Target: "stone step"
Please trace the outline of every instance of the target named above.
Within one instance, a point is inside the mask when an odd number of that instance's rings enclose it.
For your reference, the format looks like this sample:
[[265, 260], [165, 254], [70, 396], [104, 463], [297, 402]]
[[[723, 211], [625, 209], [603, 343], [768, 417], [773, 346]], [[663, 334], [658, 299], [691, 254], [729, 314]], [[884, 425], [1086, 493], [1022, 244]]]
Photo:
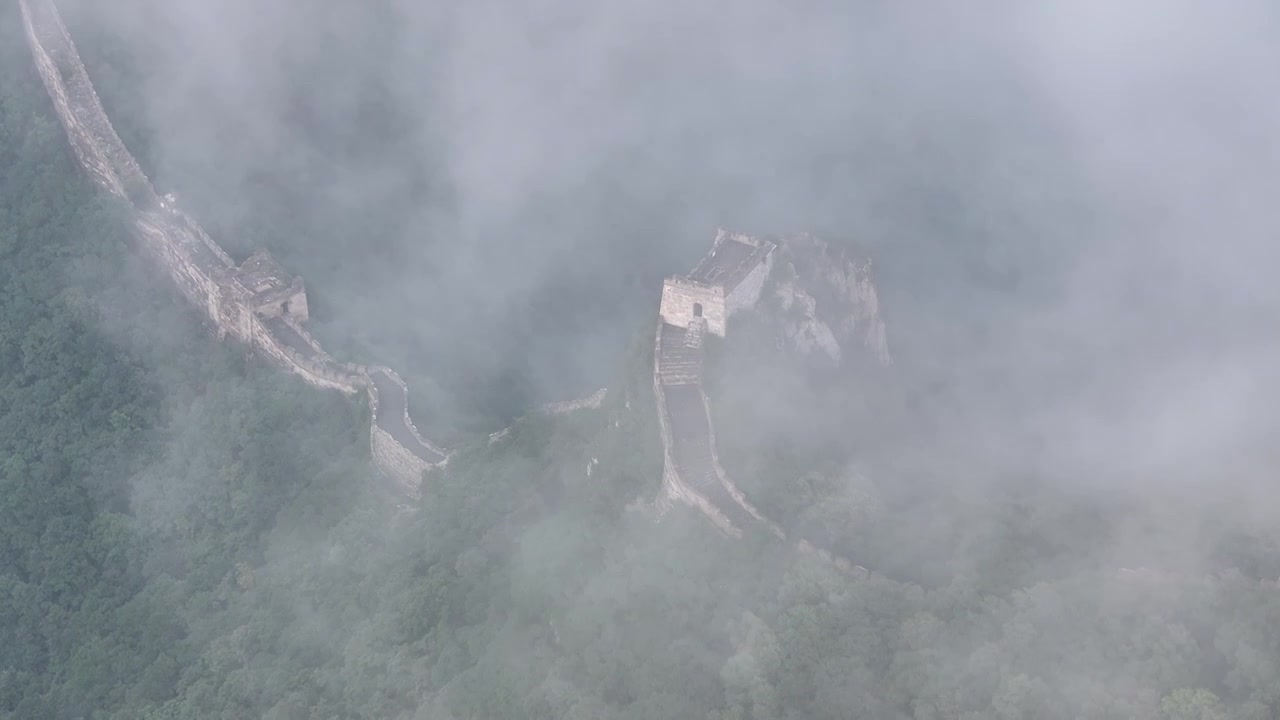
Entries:
[[662, 375], [662, 383], [665, 386], [695, 386], [700, 378], [696, 375]]

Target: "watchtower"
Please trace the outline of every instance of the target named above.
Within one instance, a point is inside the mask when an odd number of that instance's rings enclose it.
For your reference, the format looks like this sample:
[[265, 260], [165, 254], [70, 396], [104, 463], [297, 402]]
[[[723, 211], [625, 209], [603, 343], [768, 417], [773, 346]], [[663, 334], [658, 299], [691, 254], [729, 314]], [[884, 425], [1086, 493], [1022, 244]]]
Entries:
[[728, 317], [740, 310], [753, 306], [757, 301], [771, 269], [775, 243], [741, 234], [732, 234], [720, 228], [712, 247], [689, 275], [668, 277], [664, 282], [660, 313], [663, 323], [686, 329], [695, 318], [704, 318], [708, 332], [724, 337]]

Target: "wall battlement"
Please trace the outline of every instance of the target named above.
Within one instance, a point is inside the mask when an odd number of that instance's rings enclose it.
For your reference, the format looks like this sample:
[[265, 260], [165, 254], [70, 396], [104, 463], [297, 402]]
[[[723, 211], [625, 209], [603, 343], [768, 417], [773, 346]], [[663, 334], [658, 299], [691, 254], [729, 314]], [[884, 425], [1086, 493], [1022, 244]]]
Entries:
[[259, 250], [239, 266], [178, 204], [172, 195], [161, 197], [113, 128], [53, 0], [20, 0], [25, 33], [37, 68], [78, 163], [97, 184], [127, 204], [133, 210], [134, 234], [141, 250], [163, 270], [186, 299], [204, 312], [220, 339], [230, 336], [256, 354], [293, 373], [312, 385], [351, 394], [367, 392], [371, 411], [371, 452], [377, 467], [403, 485], [408, 493], [417, 495], [424, 470], [447, 462], [448, 454], [421, 437], [408, 414], [408, 387], [394, 370], [335, 361], [303, 327], [309, 313], [304, 284], [299, 277], [287, 275], [267, 252]]

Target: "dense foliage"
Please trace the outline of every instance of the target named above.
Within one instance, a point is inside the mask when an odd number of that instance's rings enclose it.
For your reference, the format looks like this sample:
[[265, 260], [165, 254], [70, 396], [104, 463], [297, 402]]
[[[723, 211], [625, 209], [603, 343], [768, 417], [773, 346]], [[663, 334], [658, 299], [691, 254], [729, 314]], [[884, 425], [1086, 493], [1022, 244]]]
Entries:
[[[1261, 720], [1280, 712], [1280, 606], [1274, 533], [1220, 533], [1212, 573], [1124, 569], [1099, 550], [1120, 531], [1117, 514], [1064, 491], [1027, 484], [890, 487], [854, 473], [829, 442], [804, 449], [751, 434], [750, 413], [722, 425], [744, 487], [786, 525], [882, 573], [854, 577], [765, 537], [725, 538], [693, 513], [675, 508], [655, 523], [650, 509], [632, 503], [656, 495], [660, 466], [649, 377], [650, 331], [641, 332], [604, 408], [558, 418], [526, 417], [505, 436], [464, 449], [428, 481], [421, 507], [396, 508], [368, 463], [363, 403], [307, 387], [214, 341], [168, 286], [131, 253], [125, 216], [78, 175], [30, 63], [10, 3], [0, 8], [0, 718], [524, 718], [761, 720], [765, 718], [1160, 718], [1172, 720]], [[792, 377], [794, 394], [821, 405], [823, 391]], [[1164, 511], [1176, 517], [1200, 517], [1171, 499]], [[857, 383], [844, 377], [841, 393], [856, 398]]]

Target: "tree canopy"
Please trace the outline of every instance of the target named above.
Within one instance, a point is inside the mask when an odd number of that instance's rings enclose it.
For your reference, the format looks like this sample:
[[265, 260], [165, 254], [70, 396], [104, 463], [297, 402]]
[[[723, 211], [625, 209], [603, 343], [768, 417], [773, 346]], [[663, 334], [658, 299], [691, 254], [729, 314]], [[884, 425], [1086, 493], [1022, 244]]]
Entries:
[[874, 570], [856, 577], [759, 533], [732, 540], [685, 508], [654, 517], [662, 462], [651, 395], [652, 328], [642, 327], [603, 407], [558, 417], [526, 416], [501, 438], [465, 443], [445, 468], [427, 475], [422, 503], [405, 508], [370, 465], [363, 400], [315, 390], [211, 338], [172, 288], [132, 248], [127, 216], [79, 174], [28, 58], [14, 4], [0, 6], [0, 717], [117, 719], [372, 718], [819, 720], [842, 718], [1114, 718], [1262, 720], [1280, 713], [1279, 537], [1273, 529], [1221, 532], [1211, 573], [1126, 568], [1101, 556], [1101, 542], [1122, 530], [1113, 512], [1061, 489], [1032, 483], [932, 489], [929, 505], [824, 453], [757, 441], [746, 418], [724, 410], [722, 429], [744, 486], [789, 528]]

